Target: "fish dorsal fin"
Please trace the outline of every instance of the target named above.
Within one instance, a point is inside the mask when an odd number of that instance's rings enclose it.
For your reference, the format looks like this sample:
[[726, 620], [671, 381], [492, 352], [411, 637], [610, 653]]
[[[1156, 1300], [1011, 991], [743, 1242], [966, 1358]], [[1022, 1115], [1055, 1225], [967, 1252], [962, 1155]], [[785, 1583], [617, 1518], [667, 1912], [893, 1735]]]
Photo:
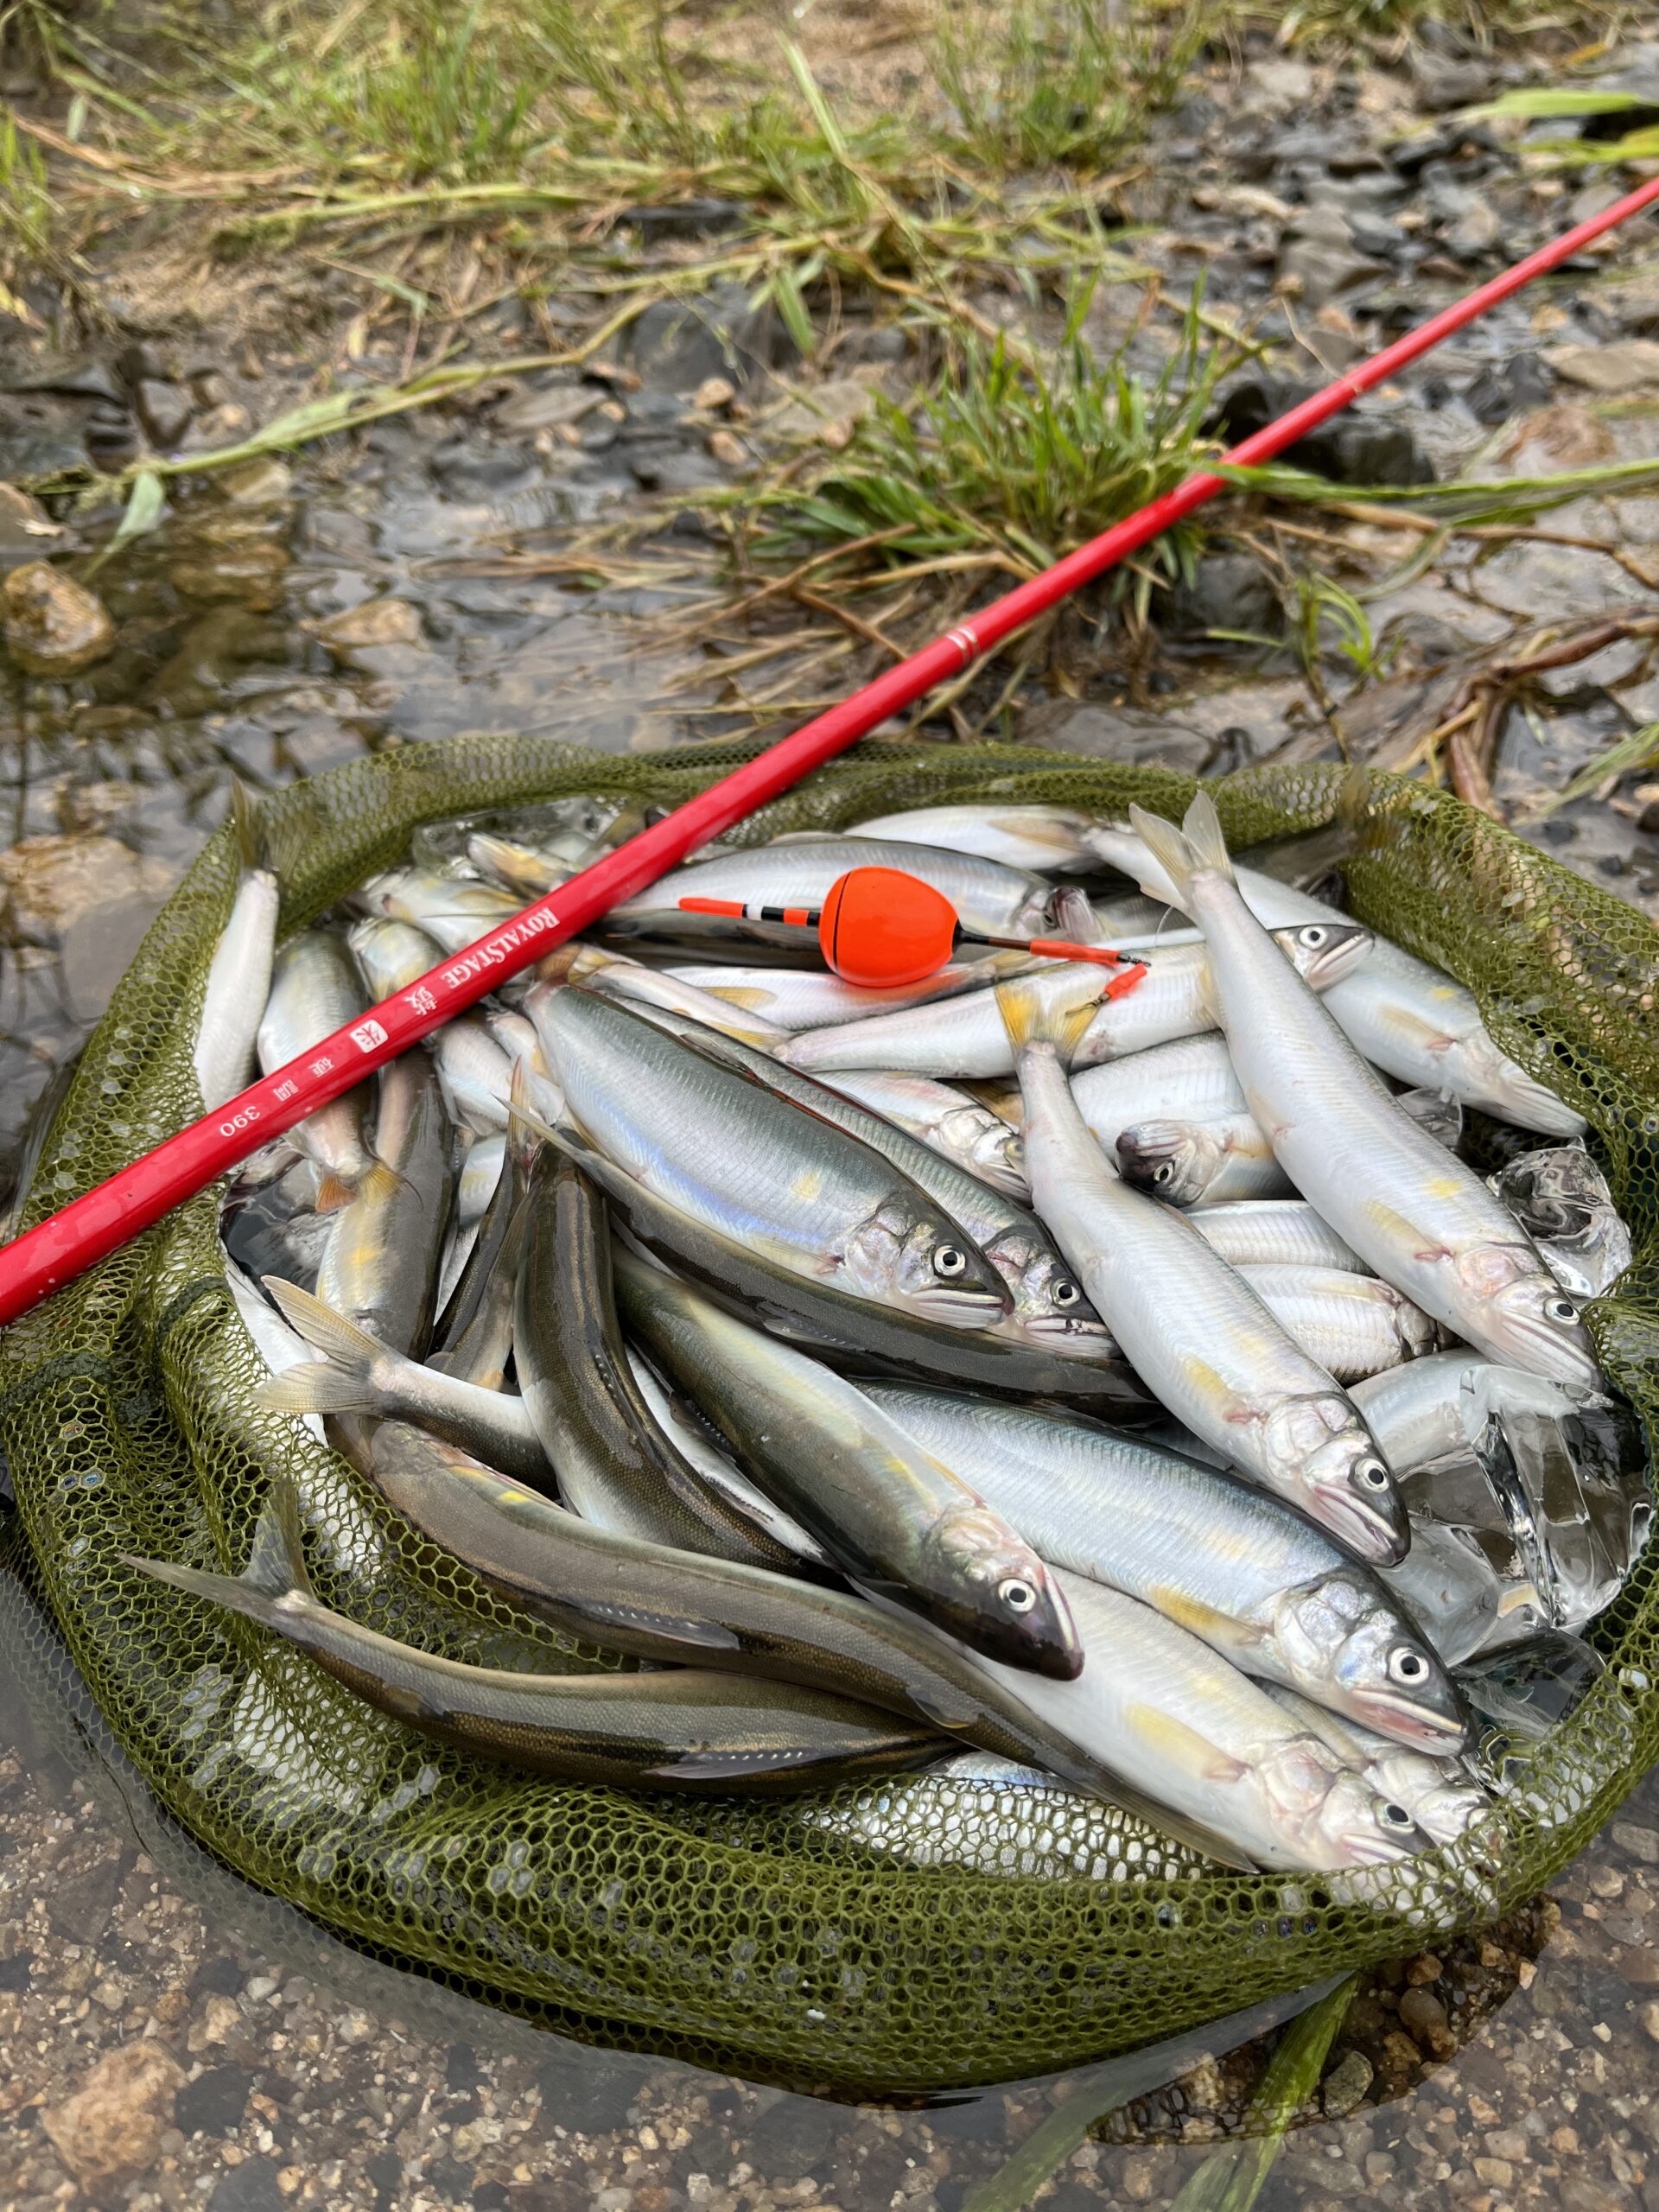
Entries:
[[1169, 1764], [1196, 1779], [1217, 1783], [1237, 1783], [1249, 1772], [1248, 1764], [1225, 1751], [1177, 1717], [1160, 1708], [1135, 1704], [1128, 1708], [1126, 1719]]

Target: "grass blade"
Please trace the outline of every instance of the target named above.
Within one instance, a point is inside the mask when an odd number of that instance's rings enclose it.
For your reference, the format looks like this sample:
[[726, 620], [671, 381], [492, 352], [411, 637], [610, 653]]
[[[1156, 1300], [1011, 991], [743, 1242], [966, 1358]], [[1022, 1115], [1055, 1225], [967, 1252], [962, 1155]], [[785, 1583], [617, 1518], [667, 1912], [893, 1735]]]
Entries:
[[1560, 791], [1549, 798], [1527, 817], [1530, 821], [1543, 820], [1563, 805], [1593, 791], [1609, 778], [1646, 766], [1659, 753], [1659, 721], [1653, 721], [1620, 739], [1573, 777]]

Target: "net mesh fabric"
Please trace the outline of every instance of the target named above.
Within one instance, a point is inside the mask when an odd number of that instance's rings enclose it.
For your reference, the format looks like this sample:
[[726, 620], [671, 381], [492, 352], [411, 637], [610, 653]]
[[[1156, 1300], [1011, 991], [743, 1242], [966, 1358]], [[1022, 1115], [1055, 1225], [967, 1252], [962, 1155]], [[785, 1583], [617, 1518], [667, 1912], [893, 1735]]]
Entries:
[[[1659, 1749], [1659, 1603], [1645, 1564], [1595, 1631], [1609, 1674], [1546, 1747], [1492, 1840], [1361, 1878], [1238, 1877], [1148, 1846], [1108, 1814], [1046, 1813], [955, 1790], [931, 1807], [853, 1790], [809, 1805], [684, 1802], [537, 1780], [440, 1748], [363, 1706], [293, 1649], [124, 1567], [124, 1553], [240, 1567], [272, 1467], [291, 1469], [304, 1495], [315, 1575], [323, 1597], [384, 1631], [464, 1660], [545, 1671], [617, 1663], [524, 1619], [390, 1514], [345, 1461], [253, 1401], [263, 1370], [227, 1293], [211, 1192], [188, 1204], [0, 1339], [3, 1433], [39, 1586], [120, 1742], [170, 1811], [231, 1867], [351, 1938], [584, 2037], [807, 2084], [890, 2094], [1008, 2079], [1091, 2059], [1494, 1916], [1547, 1882], [1608, 1815]], [[1377, 775], [1351, 884], [1358, 914], [1470, 984], [1502, 1046], [1589, 1116], [1639, 1256], [1590, 1319], [1610, 1376], [1649, 1422], [1659, 1402], [1659, 940], [1641, 915], [1441, 792]], [[620, 760], [533, 740], [461, 739], [351, 764], [264, 802], [288, 931], [403, 855], [414, 825], [455, 813], [585, 791], [672, 805], [754, 752], [734, 744]], [[208, 961], [235, 891], [236, 858], [226, 831], [211, 842], [147, 937], [92, 1039], [48, 1137], [26, 1218], [39, 1220], [200, 1112], [190, 1056]], [[1130, 799], [1178, 816], [1197, 785], [1179, 775], [1013, 747], [868, 743], [746, 824], [745, 842], [925, 804], [1045, 799], [1119, 815]], [[1251, 770], [1211, 785], [1235, 847], [1323, 824], [1339, 804], [1338, 770]]]

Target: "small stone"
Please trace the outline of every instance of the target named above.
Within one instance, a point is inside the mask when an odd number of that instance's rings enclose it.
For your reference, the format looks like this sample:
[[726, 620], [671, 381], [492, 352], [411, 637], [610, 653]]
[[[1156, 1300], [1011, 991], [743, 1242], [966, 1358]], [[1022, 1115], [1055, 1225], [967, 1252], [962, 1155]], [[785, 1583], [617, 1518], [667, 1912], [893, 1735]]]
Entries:
[[1322, 2089], [1323, 2107], [1327, 2117], [1339, 2118], [1347, 2116], [1359, 2107], [1374, 2078], [1375, 2069], [1363, 2053], [1351, 2050], [1346, 2052], [1325, 2078]]
[[152, 444], [162, 450], [171, 450], [183, 435], [194, 411], [191, 396], [180, 386], [170, 382], [146, 378], [137, 385], [134, 396], [137, 414]]
[[274, 457], [263, 457], [228, 471], [217, 480], [221, 493], [236, 504], [251, 506], [279, 505], [291, 493], [293, 480], [290, 467]]
[[1514, 2170], [1510, 2161], [1494, 2158], [1477, 2158], [1473, 2162], [1473, 2170], [1478, 2178], [1493, 2188], [1506, 2189], [1512, 2183]]
[[1659, 1866], [1659, 1831], [1625, 1821], [1616, 1821], [1611, 1824], [1611, 1835], [1615, 1847], [1646, 1865]]
[[728, 429], [720, 429], [712, 434], [708, 442], [709, 451], [713, 458], [725, 467], [735, 468], [743, 465], [748, 456], [741, 440]]
[[1438, 1980], [1443, 1970], [1442, 1961], [1433, 1954], [1425, 1953], [1411, 1961], [1406, 1968], [1406, 1980], [1408, 1986], [1420, 1987]]
[[[1659, 1952], [1640, 1944], [1622, 1950], [1618, 1961], [1619, 1972], [1626, 1982], [1636, 1987], [1659, 1988]], [[1637, 826], [1645, 830], [1659, 830], [1659, 802], [1649, 802], [1639, 817]], [[1656, 817], [1651, 826], [1645, 818], [1650, 813]]]
[[200, 2019], [192, 2025], [187, 2037], [187, 2048], [194, 2054], [228, 2041], [240, 2027], [242, 2017], [239, 2005], [233, 1998], [222, 1994], [211, 1994], [206, 2000]]
[[736, 387], [728, 378], [716, 375], [706, 378], [697, 387], [693, 396], [693, 404], [699, 409], [711, 411], [727, 407], [736, 396]]
[[116, 645], [114, 626], [100, 600], [82, 584], [42, 561], [35, 560], [13, 569], [0, 585], [0, 625], [10, 655], [20, 667], [38, 676], [70, 677], [108, 655]]
[[[287, 2196], [281, 2187], [278, 2167], [273, 2159], [267, 2158], [242, 2158], [239, 2153], [236, 2164], [219, 2179], [207, 2202], [208, 2212], [286, 2212]], [[226, 2147], [227, 2165], [231, 2145]]]
[[422, 635], [419, 613], [410, 603], [392, 596], [368, 600], [331, 617], [319, 626], [318, 634], [327, 645], [337, 649], [353, 650], [420, 643]]
[[1498, 213], [1490, 201], [1481, 199], [1462, 214], [1446, 235], [1446, 243], [1450, 251], [1462, 257], [1470, 258], [1486, 251], [1496, 245], [1502, 231]]
[[1542, 358], [1565, 379], [1595, 391], [1609, 395], [1659, 385], [1659, 340], [1633, 337], [1604, 346], [1571, 344], [1546, 348]]
[[1650, 2041], [1659, 2044], [1659, 2002], [1649, 2002], [1642, 2007], [1640, 2014], [1641, 2025]]
[[228, 2134], [240, 2124], [256, 2076], [243, 2066], [226, 2065], [209, 2068], [180, 2088], [175, 2106], [175, 2124], [187, 2138], [197, 2133], [213, 2138]]
[[1426, 1988], [1408, 1988], [1400, 1999], [1399, 2013], [1402, 2024], [1418, 2042], [1433, 2043], [1446, 2034], [1447, 2018], [1444, 2005]]
[[41, 2125], [65, 2165], [86, 2190], [143, 2172], [159, 2154], [162, 2134], [172, 2123], [174, 2097], [183, 2075], [177, 2063], [160, 2042], [145, 2040], [120, 2046], [105, 2056], [83, 2079], [79, 2088], [61, 2103], [41, 2111]]
[[52, 521], [42, 506], [29, 495], [9, 483], [0, 482], [0, 575], [39, 559], [46, 542], [62, 536], [61, 526]]
[[1145, 2203], [1150, 2202], [1157, 2188], [1157, 2165], [1150, 2157], [1131, 2156], [1124, 2160], [1122, 2178], [1123, 2192], [1132, 2202]]

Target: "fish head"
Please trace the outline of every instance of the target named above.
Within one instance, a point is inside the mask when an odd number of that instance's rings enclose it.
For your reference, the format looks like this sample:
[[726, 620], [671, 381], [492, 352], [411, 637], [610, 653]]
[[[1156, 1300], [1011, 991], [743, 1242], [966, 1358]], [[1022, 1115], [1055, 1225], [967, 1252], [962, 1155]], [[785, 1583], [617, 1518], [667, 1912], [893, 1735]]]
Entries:
[[1262, 1443], [1276, 1471], [1281, 1493], [1300, 1495], [1308, 1514], [1370, 1563], [1393, 1565], [1404, 1557], [1410, 1540], [1407, 1513], [1385, 1460], [1350, 1400], [1335, 1394], [1287, 1401], [1274, 1408], [1265, 1425]]
[[1485, 1247], [1464, 1255], [1458, 1262], [1458, 1279], [1480, 1303], [1480, 1332], [1477, 1340], [1497, 1360], [1551, 1380], [1596, 1389], [1603, 1382], [1592, 1340], [1583, 1323], [1580, 1306], [1541, 1266], [1531, 1246]]
[[986, 1247], [986, 1253], [1009, 1290], [1014, 1300], [1013, 1323], [1020, 1335], [1059, 1355], [1080, 1357], [1105, 1357], [1114, 1347], [1114, 1339], [1089, 1300], [1067, 1262], [1052, 1246], [1025, 1230], [1015, 1227]]
[[1455, 1751], [1466, 1741], [1467, 1722], [1458, 1692], [1433, 1648], [1363, 1568], [1343, 1567], [1287, 1593], [1275, 1615], [1274, 1642], [1304, 1694], [1395, 1741], [1404, 1740], [1441, 1752]]
[[1528, 1131], [1566, 1140], [1584, 1135], [1586, 1126], [1584, 1117], [1504, 1054], [1484, 1028], [1458, 1036], [1453, 1050], [1459, 1065], [1459, 1092], [1470, 1103]]
[[941, 1515], [930, 1528], [928, 1585], [936, 1596], [931, 1615], [971, 1648], [1001, 1662], [1059, 1680], [1073, 1680], [1083, 1671], [1084, 1652], [1065, 1597], [1046, 1564], [989, 1506], [971, 1497], [965, 1504]]
[[1320, 993], [1353, 972], [1368, 957], [1375, 944], [1374, 933], [1361, 925], [1319, 919], [1272, 931], [1275, 943], [1311, 988]]
[[1122, 1130], [1116, 1140], [1119, 1171], [1125, 1183], [1178, 1206], [1185, 1207], [1197, 1204], [1216, 1177], [1224, 1148], [1213, 1132], [1204, 1123], [1156, 1119]]
[[1403, 1805], [1381, 1796], [1363, 1776], [1312, 1734], [1298, 1733], [1274, 1744], [1257, 1762], [1265, 1808], [1271, 1825], [1294, 1861], [1309, 1868], [1330, 1869], [1397, 1862], [1427, 1848], [1428, 1840]]
[[1367, 1776], [1383, 1796], [1407, 1807], [1421, 1828], [1438, 1845], [1456, 1841], [1493, 1810], [1491, 1800], [1456, 1760], [1428, 1757], [1408, 1750], [1382, 1750], [1367, 1763]]
[[963, 1328], [988, 1328], [1011, 1310], [1012, 1300], [1000, 1277], [977, 1246], [961, 1230], [896, 1192], [848, 1238], [842, 1262], [848, 1279], [862, 1294], [916, 1312], [936, 1323]]

